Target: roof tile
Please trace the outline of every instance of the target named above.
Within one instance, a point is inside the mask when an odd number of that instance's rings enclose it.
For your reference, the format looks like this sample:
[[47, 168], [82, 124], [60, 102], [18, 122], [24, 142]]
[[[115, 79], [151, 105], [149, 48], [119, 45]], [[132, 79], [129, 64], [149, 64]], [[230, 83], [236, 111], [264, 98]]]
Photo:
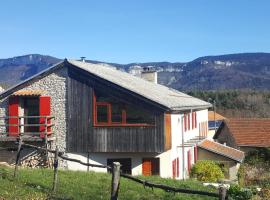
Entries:
[[207, 139], [206, 139], [197, 145], [200, 147], [207, 150], [229, 158], [239, 162], [242, 162], [244, 158], [244, 152], [241, 151], [221, 144]]
[[258, 119], [260, 118], [240, 118], [238, 119], [227, 119], [226, 118], [225, 123], [229, 129], [235, 140], [238, 146], [245, 146], [266, 147], [270, 147], [270, 118]]

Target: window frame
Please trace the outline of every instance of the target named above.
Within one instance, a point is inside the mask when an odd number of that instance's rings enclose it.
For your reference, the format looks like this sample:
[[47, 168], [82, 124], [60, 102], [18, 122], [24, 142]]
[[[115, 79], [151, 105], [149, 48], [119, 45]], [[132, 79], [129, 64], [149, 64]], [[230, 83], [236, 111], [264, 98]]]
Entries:
[[[154, 127], [156, 123], [155, 121], [154, 124], [144, 123], [127, 123], [126, 118], [127, 120], [127, 116], [125, 108], [121, 110], [121, 121], [119, 122], [112, 122], [112, 103], [108, 102], [97, 102], [95, 91], [93, 89], [93, 123], [94, 127]], [[97, 106], [108, 106], [107, 111], [108, 112], [107, 115], [108, 121], [106, 122], [98, 122], [97, 117]]]

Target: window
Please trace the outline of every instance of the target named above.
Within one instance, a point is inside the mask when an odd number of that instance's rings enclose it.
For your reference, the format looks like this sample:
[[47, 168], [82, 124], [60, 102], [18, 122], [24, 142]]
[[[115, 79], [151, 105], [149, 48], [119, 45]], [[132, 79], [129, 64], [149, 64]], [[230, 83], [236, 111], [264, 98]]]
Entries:
[[151, 113], [136, 106], [122, 102], [116, 99], [117, 98], [110, 97], [105, 94], [103, 94], [99, 92], [95, 92], [93, 96], [93, 103], [94, 109], [93, 107], [94, 113], [93, 112], [94, 120], [94, 125], [97, 126], [151, 126], [155, 125], [155, 116]]
[[108, 116], [109, 110], [109, 106], [107, 105], [98, 104], [97, 107], [97, 122], [102, 123], [107, 123], [109, 118]]

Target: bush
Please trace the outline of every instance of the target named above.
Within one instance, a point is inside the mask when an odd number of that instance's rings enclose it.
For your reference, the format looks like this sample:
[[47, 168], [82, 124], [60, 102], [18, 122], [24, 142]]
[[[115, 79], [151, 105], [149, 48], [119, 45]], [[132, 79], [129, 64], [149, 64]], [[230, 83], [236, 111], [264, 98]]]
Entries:
[[251, 190], [242, 188], [238, 185], [231, 185], [228, 191], [229, 200], [248, 200], [252, 198], [252, 194], [253, 195]]
[[258, 148], [254, 150], [249, 152], [245, 157], [245, 163], [252, 165], [257, 165], [259, 163], [269, 163], [270, 157], [270, 148]]
[[222, 170], [216, 162], [208, 160], [199, 160], [201, 161], [197, 161], [197, 163], [193, 165], [192, 169], [191, 170], [191, 177], [195, 177], [200, 181], [204, 181], [215, 182], [219, 179], [225, 178], [223, 173]]

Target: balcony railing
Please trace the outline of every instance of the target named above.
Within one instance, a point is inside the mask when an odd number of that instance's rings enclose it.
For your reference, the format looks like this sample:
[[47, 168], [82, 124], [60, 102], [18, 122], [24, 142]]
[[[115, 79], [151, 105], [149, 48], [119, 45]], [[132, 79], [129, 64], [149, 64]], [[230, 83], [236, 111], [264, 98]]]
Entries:
[[5, 117], [0, 117], [0, 136], [3, 137], [21, 137], [19, 136], [28, 137], [33, 137], [44, 138], [51, 137], [53, 134], [54, 121], [55, 117], [51, 116], [9, 116]]

